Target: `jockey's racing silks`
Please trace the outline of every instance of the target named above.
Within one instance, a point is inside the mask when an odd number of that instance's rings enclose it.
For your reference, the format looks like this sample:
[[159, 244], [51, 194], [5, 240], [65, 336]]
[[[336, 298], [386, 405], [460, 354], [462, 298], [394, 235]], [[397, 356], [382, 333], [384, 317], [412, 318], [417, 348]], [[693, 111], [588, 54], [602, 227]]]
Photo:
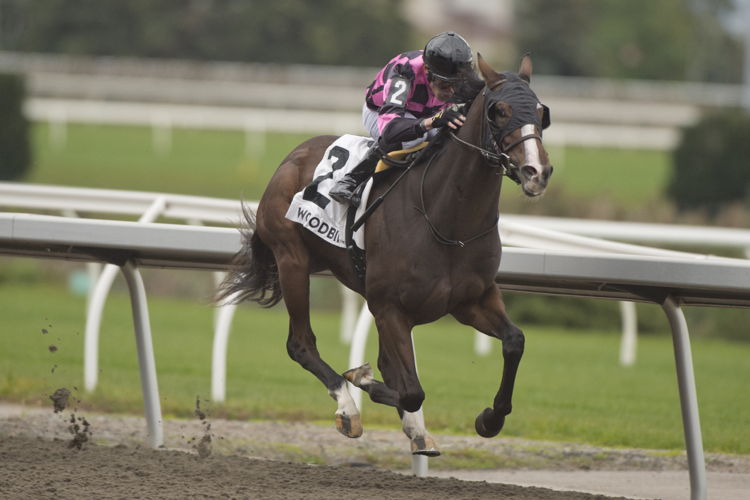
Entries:
[[[441, 101], [435, 96], [430, 88], [424, 68], [423, 50], [416, 50], [400, 54], [389, 61], [386, 65], [376, 76], [373, 82], [366, 90], [366, 103], [369, 108], [379, 113], [377, 125], [382, 139], [385, 143], [399, 142], [406, 139], [400, 136], [405, 132], [397, 126], [387, 127], [394, 121], [404, 117], [408, 113], [419, 119], [428, 118], [447, 106], [448, 103]], [[390, 137], [391, 132], [397, 133], [400, 137]], [[415, 127], [414, 122], [409, 125]], [[408, 138], [413, 140], [417, 136]]]

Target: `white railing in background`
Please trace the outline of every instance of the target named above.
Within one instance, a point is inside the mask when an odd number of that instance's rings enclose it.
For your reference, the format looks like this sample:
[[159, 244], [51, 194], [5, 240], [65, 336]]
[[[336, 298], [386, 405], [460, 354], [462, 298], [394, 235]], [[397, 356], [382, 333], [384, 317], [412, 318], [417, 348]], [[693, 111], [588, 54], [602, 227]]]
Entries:
[[750, 230], [746, 229], [706, 226], [630, 222], [517, 215], [505, 215], [504, 220], [522, 226], [530, 226], [597, 238], [612, 239], [620, 241], [638, 242], [644, 244], [659, 244], [730, 248], [743, 250], [750, 258]]
[[[185, 195], [107, 189], [85, 188], [6, 182], [0, 182], [0, 207], [29, 209], [38, 211], [45, 210], [61, 212], [67, 210], [80, 213], [127, 215], [141, 216], [159, 199], [163, 200], [163, 209], [157, 216], [187, 221], [191, 220], [235, 227], [240, 220], [241, 213], [237, 200], [204, 197]], [[247, 202], [252, 209], [258, 205], [254, 202]]]
[[[168, 141], [173, 128], [236, 130], [262, 135], [270, 131], [316, 134], [329, 133], [341, 134], [352, 133], [364, 133], [360, 113], [339, 111], [294, 110], [290, 109], [237, 108], [139, 102], [119, 102], [49, 98], [29, 98], [25, 104], [25, 112], [31, 120], [49, 123], [56, 146], [63, 146], [68, 123], [89, 123], [115, 125], [151, 126], [157, 142], [159, 136], [168, 138], [162, 145], [168, 150]], [[256, 139], [247, 137], [248, 145]]]
[[[365, 88], [377, 72], [377, 68], [216, 62], [52, 55], [0, 51], [0, 71], [24, 74], [28, 83], [27, 117], [50, 123], [52, 139], [57, 144], [64, 144], [68, 122], [136, 124], [153, 127], [156, 148], [169, 148], [172, 127], [199, 127], [243, 130], [248, 135], [261, 135], [270, 130], [297, 131], [309, 133], [361, 133], [360, 110]], [[742, 103], [742, 85], [577, 78], [539, 75], [534, 77], [534, 88], [553, 110], [554, 125], [544, 137], [550, 144], [669, 150], [677, 143], [681, 127], [694, 123], [705, 107], [736, 107]], [[336, 100], [327, 99], [333, 90]]]
[[[227, 107], [173, 103], [121, 102], [34, 97], [25, 102], [25, 113], [32, 120], [49, 124], [51, 141], [56, 148], [64, 147], [69, 123], [79, 123], [142, 126], [151, 127], [154, 145], [157, 151], [168, 152], [173, 128], [236, 130], [245, 132], [246, 149], [263, 142], [266, 134], [273, 131], [312, 134], [364, 134], [360, 113], [351, 111], [296, 109], [271, 109], [256, 107]], [[645, 125], [637, 123], [584, 123], [568, 122], [558, 119], [553, 127], [545, 132], [545, 143], [554, 146], [610, 147], [627, 149], [670, 150], [678, 143], [679, 129], [672, 125]], [[698, 117], [698, 112], [694, 110], [687, 114]], [[611, 110], [608, 114], [617, 115], [619, 110]]]
[[[295, 107], [308, 106], [338, 106], [351, 109], [349, 100], [307, 99], [304, 91], [322, 92], [324, 88], [328, 97], [331, 88], [353, 90], [358, 94], [351, 99], [361, 99], [361, 94], [380, 68], [293, 64], [251, 63], [101, 56], [69, 55], [0, 51], [0, 71], [24, 74], [29, 82], [31, 95], [160, 102], [189, 102], [232, 106], [268, 104], [269, 96], [273, 104], [290, 104]], [[546, 75], [535, 75], [533, 84], [538, 94], [548, 97], [681, 104], [715, 107], [738, 107], [743, 103], [743, 85], [699, 82], [608, 79]], [[599, 118], [616, 120], [617, 116]]]

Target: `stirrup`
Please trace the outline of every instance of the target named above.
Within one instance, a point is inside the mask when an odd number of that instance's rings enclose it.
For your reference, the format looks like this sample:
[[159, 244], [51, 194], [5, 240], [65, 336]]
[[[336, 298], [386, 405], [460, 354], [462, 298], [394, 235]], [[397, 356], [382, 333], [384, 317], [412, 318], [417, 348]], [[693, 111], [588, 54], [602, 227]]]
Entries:
[[328, 192], [329, 196], [337, 202], [350, 205], [354, 207], [358, 207], [361, 201], [361, 189], [359, 189], [374, 173], [377, 163], [381, 156], [380, 150], [376, 147], [372, 147], [367, 153], [365, 157]]

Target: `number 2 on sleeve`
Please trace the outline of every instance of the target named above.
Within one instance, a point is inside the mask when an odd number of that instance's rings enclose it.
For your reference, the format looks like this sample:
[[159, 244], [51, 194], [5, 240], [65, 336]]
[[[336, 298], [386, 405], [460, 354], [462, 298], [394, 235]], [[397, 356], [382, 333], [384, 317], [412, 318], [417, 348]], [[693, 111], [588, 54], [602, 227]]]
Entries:
[[388, 103], [394, 105], [401, 107], [405, 107], [410, 85], [408, 80], [396, 77], [396, 78], [391, 79], [388, 99]]

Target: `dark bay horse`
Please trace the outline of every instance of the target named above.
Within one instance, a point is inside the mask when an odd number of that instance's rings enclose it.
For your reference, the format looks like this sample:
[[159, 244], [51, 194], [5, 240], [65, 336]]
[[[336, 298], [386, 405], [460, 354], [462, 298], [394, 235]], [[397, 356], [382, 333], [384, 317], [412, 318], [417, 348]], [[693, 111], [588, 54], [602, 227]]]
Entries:
[[[504, 172], [514, 178], [528, 197], [542, 195], [552, 171], [541, 137], [542, 128], [549, 124], [548, 110], [529, 88], [532, 70], [531, 59], [524, 56], [518, 74], [496, 72], [478, 55], [478, 68], [483, 80], [477, 78], [465, 125], [455, 134], [444, 131], [444, 142], [435, 158], [415, 166], [395, 187], [366, 223], [365, 234], [367, 274], [364, 283], [357, 277], [346, 250], [329, 244], [284, 216], [294, 195], [310, 183], [316, 166], [335, 136], [319, 136], [302, 143], [285, 158], [269, 182], [255, 214], [245, 212], [250, 228], [243, 231], [243, 245], [220, 291], [219, 298], [236, 302], [250, 298], [268, 307], [283, 299], [290, 318], [287, 346], [289, 356], [315, 375], [337, 402], [336, 428], [347, 437], [359, 437], [363, 431], [358, 410], [347, 389], [347, 380], [368, 393], [373, 401], [397, 408], [415, 454], [435, 455], [440, 454], [424, 427], [420, 409], [425, 396], [417, 376], [411, 334], [412, 328], [450, 314], [461, 322], [502, 341], [504, 367], [499, 389], [491, 407], [481, 411], [474, 424], [481, 437], [497, 436], [512, 408], [511, 399], [516, 373], [524, 348], [524, 334], [509, 319], [495, 278], [501, 258], [501, 245], [497, 225], [502, 176]], [[379, 337], [378, 367], [384, 381], [375, 380], [369, 364], [340, 374], [321, 359], [309, 318], [309, 275], [326, 270], [365, 298], [375, 319]], [[386, 173], [372, 186], [371, 201], [387, 190], [400, 172]]]

